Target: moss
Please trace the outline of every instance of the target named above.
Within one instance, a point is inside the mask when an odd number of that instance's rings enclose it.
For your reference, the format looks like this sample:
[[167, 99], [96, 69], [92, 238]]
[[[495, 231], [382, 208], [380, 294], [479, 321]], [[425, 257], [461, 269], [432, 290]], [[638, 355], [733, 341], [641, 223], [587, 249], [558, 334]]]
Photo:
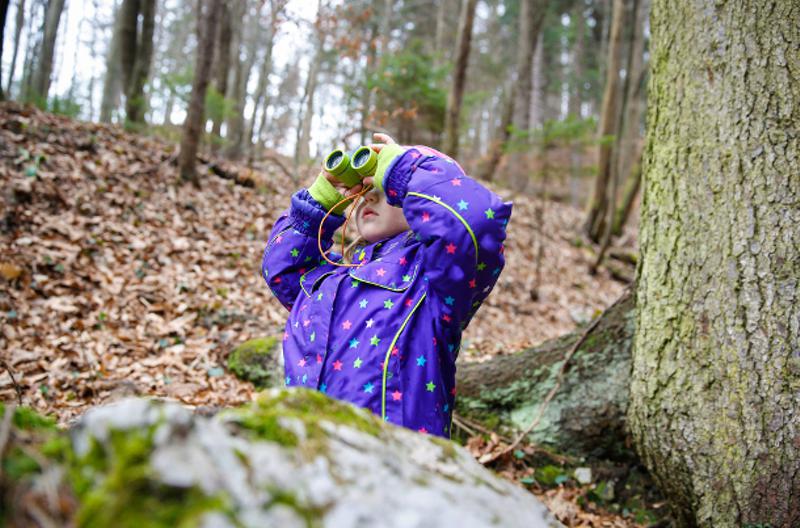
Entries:
[[[226, 412], [227, 416], [241, 427], [252, 432], [259, 439], [266, 440], [290, 447], [299, 447], [302, 441], [304, 449], [315, 451], [322, 447], [327, 437], [319, 422], [324, 421], [350, 426], [373, 435], [378, 435], [381, 430], [381, 424], [379, 419], [349, 404], [332, 399], [317, 391], [299, 388], [274, 390], [261, 393], [255, 402], [248, 406]], [[293, 423], [303, 427], [293, 427]]]
[[[16, 428], [28, 431], [35, 430], [47, 430], [56, 431], [56, 422], [53, 418], [42, 415], [27, 407], [16, 407], [13, 419], [13, 424]], [[0, 417], [5, 416], [5, 405], [0, 402]]]
[[298, 499], [294, 494], [285, 490], [273, 487], [268, 489], [271, 495], [271, 499], [267, 507], [268, 509], [278, 505], [287, 506], [300, 516], [303, 520], [307, 528], [315, 528], [323, 526], [322, 519], [325, 513], [326, 508], [317, 507], [302, 503]]
[[80, 504], [75, 520], [76, 526], [89, 528], [94, 527], [115, 526], [120, 528], [145, 526], [160, 527], [183, 527], [196, 526], [203, 514], [211, 510], [231, 513], [224, 497], [206, 495], [198, 487], [184, 488], [167, 486], [158, 482], [149, 461], [153, 448], [152, 438], [157, 426], [152, 426], [146, 429], [133, 431], [110, 431], [109, 441], [103, 446], [95, 440], [87, 454], [79, 458], [72, 456], [69, 461], [69, 475]]
[[227, 361], [228, 368], [239, 378], [251, 382], [258, 387], [263, 388], [278, 386], [281, 380], [281, 374], [279, 370], [275, 351], [278, 340], [274, 337], [263, 337], [249, 340], [236, 347], [230, 354]]

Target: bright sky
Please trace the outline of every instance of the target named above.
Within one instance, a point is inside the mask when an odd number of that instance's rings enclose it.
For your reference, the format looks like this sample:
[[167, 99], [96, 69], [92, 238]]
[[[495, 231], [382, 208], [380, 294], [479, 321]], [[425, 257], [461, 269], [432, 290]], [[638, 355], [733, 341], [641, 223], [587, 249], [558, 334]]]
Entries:
[[[59, 29], [53, 81], [50, 96], [67, 96], [74, 75], [80, 83], [76, 94], [82, 106], [82, 119], [97, 119], [105, 71], [106, 47], [110, 41], [114, 4], [114, 0], [67, 0]], [[308, 23], [313, 22], [317, 9], [317, 2], [310, 0], [288, 0], [287, 9], [291, 20], [300, 20], [299, 24], [287, 23], [282, 26], [273, 51], [273, 73], [280, 72], [289, 61], [298, 61], [305, 75], [309, 61], [311, 40], [308, 36]], [[343, 111], [337, 102], [341, 96], [339, 90], [332, 87], [321, 87], [317, 94], [315, 115], [312, 126], [311, 154], [315, 155], [321, 144], [325, 150], [330, 148], [338, 130], [349, 128], [342, 125]], [[11, 0], [5, 28], [2, 62], [3, 88], [7, 87], [8, 76], [12, 57], [18, 0]], [[18, 83], [22, 77], [28, 36], [27, 21], [21, 37], [21, 43], [14, 73], [14, 83]], [[289, 139], [280, 149], [287, 154], [293, 153], [295, 132], [291, 131], [274, 131]], [[152, 100], [154, 119], [159, 122], [163, 117], [163, 101]], [[176, 108], [171, 115], [174, 122], [181, 122], [185, 114], [183, 108]], [[92, 24], [97, 26], [97, 49], [91, 53]], [[94, 76], [91, 114], [87, 102], [90, 80]], [[254, 91], [258, 80], [256, 71], [251, 76], [250, 92]], [[173, 5], [177, 2], [194, 0], [158, 0], [159, 5]], [[280, 79], [274, 73], [270, 76], [273, 91]], [[40, 32], [40, 21], [35, 21], [34, 36]], [[248, 101], [247, 116], [252, 112], [252, 101]], [[28, 9], [32, 0], [25, 2]]]

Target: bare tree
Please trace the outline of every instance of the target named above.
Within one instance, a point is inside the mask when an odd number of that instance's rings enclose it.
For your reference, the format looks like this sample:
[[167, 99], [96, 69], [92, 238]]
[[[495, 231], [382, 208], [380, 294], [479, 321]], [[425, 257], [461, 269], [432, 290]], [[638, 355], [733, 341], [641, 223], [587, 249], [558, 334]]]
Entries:
[[36, 66], [33, 68], [31, 81], [29, 89], [24, 98], [29, 101], [34, 101], [40, 104], [45, 104], [47, 99], [51, 82], [53, 63], [57, 33], [63, 11], [65, 0], [48, 0], [45, 10], [44, 19], [42, 26], [42, 37], [40, 51], [37, 56]]
[[[2, 57], [3, 45], [5, 33], [4, 32], [7, 14], [10, 1], [8, 0], [0, 0], [0, 57]], [[24, 4], [23, 0], [20, 0], [20, 3], [17, 8], [17, 35], [15, 35], [15, 43], [11, 68], [11, 72], [9, 76], [8, 89], [10, 92], [10, 85], [17, 53], [20, 26], [19, 19], [19, 14], [24, 12]], [[4, 100], [6, 96], [5, 96], [2, 85], [2, 64], [0, 61], [0, 100]]]
[[458, 152], [460, 116], [466, 78], [466, 71], [468, 65], [477, 0], [462, 0], [458, 32], [458, 43], [456, 49], [456, 58], [450, 91], [448, 95], [447, 108], [445, 116], [445, 128], [444, 151], [449, 155], [456, 157]]
[[136, 31], [135, 38], [134, 59], [130, 65], [131, 71], [127, 74], [128, 80], [125, 85], [126, 99], [126, 123], [143, 123], [145, 110], [144, 85], [148, 78], [153, 56], [153, 40], [155, 20], [155, 0], [138, 0], [139, 8], [138, 15], [142, 17], [141, 31]]
[[[230, 67], [232, 35], [233, 31], [230, 6], [223, 2], [221, 19], [218, 28], [218, 33], [216, 45], [214, 72], [215, 88], [218, 94], [222, 97], [226, 97], [228, 90], [228, 80], [230, 71]], [[219, 115], [215, 115], [213, 119], [212, 133], [218, 138], [221, 134], [221, 129], [224, 116], [221, 112]]]
[[213, 56], [214, 38], [221, 11], [221, 2], [214, 0], [204, 0], [200, 2], [201, 9], [198, 15], [198, 44], [195, 63], [195, 72], [189, 106], [186, 117], [180, 150], [179, 165], [180, 176], [182, 180], [191, 182], [199, 188], [199, 179], [196, 172], [196, 157], [205, 119], [205, 95], [210, 78]]

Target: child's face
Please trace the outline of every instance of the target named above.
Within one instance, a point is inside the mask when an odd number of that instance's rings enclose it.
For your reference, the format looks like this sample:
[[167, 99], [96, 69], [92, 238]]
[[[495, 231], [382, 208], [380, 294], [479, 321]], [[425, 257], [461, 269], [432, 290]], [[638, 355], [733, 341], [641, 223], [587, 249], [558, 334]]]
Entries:
[[356, 225], [361, 236], [370, 243], [388, 238], [410, 229], [405, 217], [401, 208], [391, 206], [386, 201], [384, 194], [374, 188], [365, 194], [356, 211]]

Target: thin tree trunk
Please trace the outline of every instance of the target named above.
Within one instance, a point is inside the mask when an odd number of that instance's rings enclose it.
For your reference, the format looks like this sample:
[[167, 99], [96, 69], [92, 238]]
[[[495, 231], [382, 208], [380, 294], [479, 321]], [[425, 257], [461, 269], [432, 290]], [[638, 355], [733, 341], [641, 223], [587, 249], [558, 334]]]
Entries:
[[611, 35], [608, 52], [608, 66], [602, 108], [600, 124], [598, 134], [600, 142], [597, 174], [584, 229], [587, 234], [593, 241], [598, 242], [604, 231], [609, 199], [608, 188], [614, 177], [614, 167], [612, 163], [614, 136], [617, 125], [618, 110], [616, 105], [619, 88], [619, 78], [620, 60], [619, 53], [624, 15], [624, 0], [613, 0], [613, 18], [611, 28]]
[[[269, 84], [269, 76], [272, 70], [272, 53], [274, 45], [275, 35], [277, 31], [277, 15], [274, 15], [269, 29], [269, 34], [264, 45], [264, 55], [259, 74], [258, 85], [256, 91], [256, 97], [251, 116], [249, 130], [246, 136], [247, 140], [248, 149], [252, 150], [250, 147], [256, 127], [256, 121], [259, 109], [262, 109], [263, 118], [266, 114], [268, 103], [268, 96], [267, 92]], [[258, 144], [258, 137], [255, 143]], [[273, 10], [277, 7], [273, 5]]]
[[[247, 53], [244, 60], [237, 59], [232, 94], [236, 101], [236, 105], [227, 124], [226, 138], [229, 139], [227, 154], [231, 158], [236, 159], [241, 157], [244, 139], [245, 119], [244, 115], [247, 96], [247, 87], [256, 57], [257, 47], [250, 42], [250, 37], [257, 41], [258, 34], [257, 23], [253, 22], [254, 34], [250, 35], [248, 31], [247, 16], [247, 4], [240, 0], [234, 7], [232, 21], [239, 25], [239, 31], [238, 44], [234, 46], [234, 50], [238, 50], [243, 46]], [[235, 55], [239, 58], [239, 51], [235, 51]]]
[[501, 120], [495, 137], [490, 144], [488, 153], [485, 163], [478, 173], [480, 179], [487, 181], [492, 181], [497, 167], [499, 164], [509, 140], [511, 132], [514, 108], [514, 104], [516, 97], [516, 84], [512, 79], [505, 91], [506, 95]]
[[140, 5], [142, 20], [142, 28], [136, 39], [135, 59], [133, 64], [129, 83], [126, 87], [126, 123], [144, 123], [145, 102], [144, 93], [144, 86], [148, 78], [153, 56], [153, 39], [155, 20], [155, 0], [140, 0]]
[[[222, 98], [226, 97], [228, 90], [228, 80], [230, 68], [232, 29], [231, 12], [230, 7], [226, 2], [221, 7], [222, 11], [218, 34], [215, 70], [215, 88], [217, 92]], [[222, 124], [225, 116], [221, 113], [213, 118], [212, 134], [216, 137], [220, 137]], [[216, 150], [216, 145], [219, 143], [214, 143], [212, 147]]]
[[21, 43], [21, 35], [25, 17], [25, 0], [18, 0], [15, 22], [14, 44], [10, 69], [8, 75], [7, 87], [6, 91], [8, 97], [11, 97], [11, 90], [14, 72], [15, 71], [19, 48]]
[[472, 34], [477, 0], [462, 0], [462, 4], [458, 32], [458, 43], [451, 88], [448, 97], [444, 131], [445, 136], [444, 143], [444, 152], [453, 157], [458, 155], [459, 130], [461, 109], [464, 89], [466, 82], [466, 74], [471, 46]]
[[179, 167], [181, 179], [185, 181], [190, 181], [199, 188], [199, 180], [195, 168], [198, 145], [205, 120], [204, 108], [206, 91], [208, 86], [213, 58], [213, 51], [214, 39], [221, 9], [221, 3], [216, 0], [205, 0], [204, 13], [197, 13], [201, 18], [194, 77], [189, 107], [187, 113], [180, 150]]
[[361, 101], [361, 113], [360, 128], [361, 144], [367, 144], [370, 140], [368, 132], [368, 122], [371, 114], [372, 100], [372, 90], [368, 84], [374, 72], [377, 65], [377, 48], [373, 44], [377, 36], [378, 30], [377, 26], [374, 22], [369, 25], [369, 34], [367, 46], [366, 65], [364, 69], [364, 80]]
[[112, 115], [119, 103], [119, 98], [122, 86], [121, 81], [122, 76], [121, 57], [121, 36], [123, 19], [122, 18], [122, 7], [117, 7], [114, 18], [115, 22], [108, 50], [106, 54], [106, 72], [100, 108], [100, 121], [106, 123], [110, 123], [112, 119]]
[[319, 70], [322, 58], [322, 35], [319, 35], [320, 40], [311, 65], [310, 66], [304, 92], [303, 101], [305, 107], [298, 124], [298, 131], [295, 152], [295, 166], [308, 160], [309, 156], [309, 148], [311, 125], [314, 113], [314, 98], [316, 90]]
[[641, 247], [629, 419], [635, 446], [672, 506], [679, 526], [719, 527], [746, 526], [800, 527], [800, 287], [800, 65], [797, 54], [800, 44], [800, 4], [790, 1], [744, 0], [711, 4], [654, 0], [651, 19], [652, 54], [640, 243]]
[[60, 21], [64, 6], [66, 0], [49, 0], [46, 7], [42, 29], [41, 51], [38, 57], [37, 65], [34, 71], [28, 100], [34, 101], [40, 105], [45, 105], [50, 88], [56, 40]]
[[138, 17], [140, 10], [140, 2], [143, 0], [123, 0], [119, 11], [120, 21], [120, 25], [119, 56], [121, 64], [122, 84], [122, 91], [127, 94], [128, 88], [131, 84], [134, 65], [136, 59], [137, 45]]
[[637, 158], [631, 169], [623, 196], [622, 202], [616, 211], [612, 231], [613, 235], [618, 236], [622, 234], [623, 229], [629, 218], [635, 201], [640, 189], [642, 176], [642, 161], [641, 159], [642, 153], [640, 148], [639, 153]]
[[582, 85], [583, 81], [584, 69], [583, 65], [584, 61], [585, 25], [584, 13], [585, 5], [582, 1], [577, 1], [571, 14], [571, 18], [575, 29], [575, 41], [572, 53], [571, 67], [572, 69], [572, 78], [569, 89], [568, 113], [576, 118], [581, 118], [581, 108], [583, 89]]
[[36, 17], [36, 13], [44, 0], [34, 0], [31, 3], [26, 30], [26, 43], [25, 56], [23, 62], [23, 76], [20, 84], [19, 95], [21, 100], [25, 101], [29, 100], [32, 89], [33, 74], [41, 45], [41, 36], [38, 38], [34, 38], [33, 23]]
[[[5, 32], [4, 32], [6, 20], [9, 4], [9, 0], [0, 0], [0, 58], [2, 58], [3, 45]], [[5, 100], [5, 97], [2, 86], [2, 61], [0, 61], [0, 101]]]

